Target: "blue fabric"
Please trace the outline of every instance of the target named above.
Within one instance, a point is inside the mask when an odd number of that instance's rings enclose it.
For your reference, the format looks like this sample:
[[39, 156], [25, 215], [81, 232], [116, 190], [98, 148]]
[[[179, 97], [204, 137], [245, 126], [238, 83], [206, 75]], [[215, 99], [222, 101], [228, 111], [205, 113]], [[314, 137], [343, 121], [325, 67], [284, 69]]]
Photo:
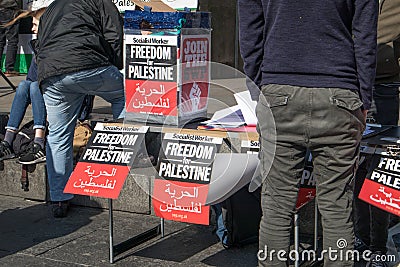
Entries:
[[216, 234], [221, 242], [223, 243], [221, 244], [227, 245], [227, 230], [225, 226], [222, 211], [222, 205], [220, 204], [216, 204], [212, 206], [212, 207], [215, 213], [216, 219]]
[[112, 104], [112, 110], [114, 119], [123, 118], [125, 113], [125, 100], [123, 80], [123, 76], [115, 66], [107, 66], [51, 77], [43, 81], [44, 98], [48, 116], [49, 128], [49, 132], [47, 140], [46, 153], [47, 170], [50, 189], [50, 195], [51, 201], [63, 201], [71, 199], [73, 195], [63, 193], [64, 188], [73, 170], [73, 140], [74, 130], [81, 106], [84, 99], [87, 94], [100, 96], [107, 101]]
[[34, 82], [36, 82], [38, 79], [37, 65], [35, 60], [34, 57], [33, 57], [31, 61], [30, 67], [27, 75], [26, 80]]
[[[314, 88], [341, 88], [359, 91], [365, 109], [369, 109], [372, 96], [372, 89], [374, 81], [376, 60], [378, 1], [331, 0], [327, 1], [311, 0], [305, 1], [267, 0], [239, 0], [239, 29], [240, 50], [243, 58], [245, 74], [260, 87], [269, 84], [281, 84]], [[251, 90], [253, 100], [258, 100], [259, 90]]]
[[6, 129], [17, 130], [19, 127], [25, 114], [27, 106], [32, 103], [32, 110], [34, 122], [34, 129], [40, 128], [41, 129], [46, 129], [46, 110], [43, 98], [37, 82], [27, 81], [28, 80], [20, 82], [16, 90], [11, 109], [8, 123]]

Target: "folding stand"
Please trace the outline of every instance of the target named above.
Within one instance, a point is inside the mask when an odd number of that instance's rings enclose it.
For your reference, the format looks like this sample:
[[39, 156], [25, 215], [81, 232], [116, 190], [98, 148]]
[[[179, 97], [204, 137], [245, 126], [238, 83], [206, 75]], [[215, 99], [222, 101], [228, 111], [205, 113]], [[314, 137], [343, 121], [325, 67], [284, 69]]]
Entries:
[[116, 245], [114, 245], [113, 236], [113, 210], [112, 199], [108, 199], [109, 211], [109, 259], [111, 264], [114, 263], [114, 257], [130, 249], [151, 239], [157, 236], [161, 233], [161, 237], [164, 237], [164, 219], [161, 219], [160, 224], [153, 228], [131, 238]]
[[0, 70], [0, 74], [3, 78], [10, 86], [15, 92], [16, 88], [12, 82], [7, 78], [9, 77], [6, 77], [4, 73]]

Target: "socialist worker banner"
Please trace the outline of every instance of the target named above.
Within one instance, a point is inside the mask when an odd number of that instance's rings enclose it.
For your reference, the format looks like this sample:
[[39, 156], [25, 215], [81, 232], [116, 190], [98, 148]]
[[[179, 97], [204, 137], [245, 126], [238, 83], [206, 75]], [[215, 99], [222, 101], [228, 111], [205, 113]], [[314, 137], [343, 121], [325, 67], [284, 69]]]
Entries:
[[164, 219], [186, 222], [209, 225], [209, 206], [205, 206], [212, 172], [213, 164], [218, 148], [222, 143], [222, 138], [189, 134], [173, 133], [166, 133], [162, 145], [158, 162], [158, 176], [155, 180], [152, 201], [156, 215]]
[[98, 123], [95, 128], [85, 150], [70, 177], [64, 190], [65, 193], [94, 196], [106, 198], [117, 199], [132, 165], [138, 150], [144, 139], [144, 136], [148, 129], [148, 126], [138, 127], [120, 124], [108, 124]]

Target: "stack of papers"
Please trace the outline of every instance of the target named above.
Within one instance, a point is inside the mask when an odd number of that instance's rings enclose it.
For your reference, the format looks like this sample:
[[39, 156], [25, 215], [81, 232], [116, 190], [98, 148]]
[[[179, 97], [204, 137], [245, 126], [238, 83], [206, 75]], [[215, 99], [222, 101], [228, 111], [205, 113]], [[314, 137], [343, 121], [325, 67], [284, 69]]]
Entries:
[[255, 113], [256, 101], [251, 100], [250, 92], [246, 90], [242, 92], [234, 94], [235, 99], [238, 104], [234, 106], [215, 112], [211, 119], [206, 121], [202, 122], [203, 125], [199, 126], [198, 129], [214, 130], [235, 131], [255, 131], [255, 127], [257, 123], [257, 119]]

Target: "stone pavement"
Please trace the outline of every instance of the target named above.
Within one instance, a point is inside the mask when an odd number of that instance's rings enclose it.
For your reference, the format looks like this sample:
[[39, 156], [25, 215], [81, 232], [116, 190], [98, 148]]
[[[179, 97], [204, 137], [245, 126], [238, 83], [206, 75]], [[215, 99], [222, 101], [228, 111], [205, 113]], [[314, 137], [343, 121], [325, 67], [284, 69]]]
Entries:
[[[225, 250], [212, 233], [213, 226], [192, 225], [169, 221], [165, 222], [165, 238], [157, 237], [122, 254], [115, 257], [115, 263], [110, 265], [108, 256], [109, 246], [109, 221], [108, 211], [95, 208], [72, 206], [68, 218], [58, 219], [52, 218], [49, 207], [46, 203], [27, 200], [20, 198], [4, 196], [0, 195], [0, 266], [144, 266], [256, 266], [256, 244], [249, 245], [242, 248]], [[157, 225], [160, 219], [150, 215], [137, 214], [114, 211], [114, 239], [117, 244]]]

